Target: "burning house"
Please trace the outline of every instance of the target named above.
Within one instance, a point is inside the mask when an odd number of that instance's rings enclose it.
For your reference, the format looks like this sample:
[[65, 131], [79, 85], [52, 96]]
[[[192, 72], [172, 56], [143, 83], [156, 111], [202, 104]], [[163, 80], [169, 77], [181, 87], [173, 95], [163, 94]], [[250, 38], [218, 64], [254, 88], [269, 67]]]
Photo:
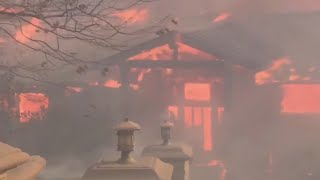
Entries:
[[[298, 169], [300, 174], [292, 177], [314, 175], [316, 166], [307, 159], [314, 159], [316, 146], [318, 133], [320, 108], [320, 93], [318, 54], [317, 46], [320, 40], [317, 36], [319, 28], [316, 23], [319, 13], [268, 15], [264, 17], [234, 20], [231, 13], [225, 13], [212, 19], [209, 28], [191, 32], [182, 32], [166, 30], [158, 32], [156, 37], [122, 52], [106, 58], [88, 69], [106, 73], [104, 78], [91, 78], [89, 82], [65, 83], [64, 88], [50, 89], [35, 87], [11, 95], [14, 99], [4, 99], [0, 100], [2, 109], [19, 115], [18, 120], [23, 127], [33, 126], [43, 130], [45, 118], [58, 114], [59, 124], [51, 123], [50, 125], [60, 130], [52, 144], [58, 143], [58, 139], [67, 138], [62, 134], [69, 131], [67, 127], [84, 124], [85, 128], [80, 128], [79, 134], [89, 129], [94, 132], [99, 126], [103, 132], [124, 115], [130, 117], [146, 127], [145, 138], [149, 144], [158, 136], [153, 133], [162, 120], [171, 118], [176, 125], [175, 139], [182, 140], [193, 145], [196, 159], [195, 166], [211, 170], [219, 166], [222, 170], [221, 177], [224, 177], [227, 170], [234, 175], [244, 177], [249, 175], [258, 179], [260, 174], [285, 174], [288, 166]], [[102, 133], [73, 142], [74, 147], [84, 142], [90, 142], [87, 146], [97, 147], [108, 133]], [[88, 109], [94, 109], [95, 118], [82, 114], [72, 116], [70, 110], [74, 114], [86, 112]], [[111, 114], [115, 111], [123, 114], [110, 118], [112, 122], [106, 122], [106, 110]], [[89, 98], [100, 105], [83, 105]], [[63, 122], [63, 118], [76, 119], [74, 123]], [[294, 166], [288, 159], [294, 159], [302, 164]], [[114, 14], [127, 20], [125, 15]], [[71, 150], [71, 145], [63, 148]], [[77, 139], [75, 135], [70, 138]], [[31, 119], [41, 119], [36, 121]]]

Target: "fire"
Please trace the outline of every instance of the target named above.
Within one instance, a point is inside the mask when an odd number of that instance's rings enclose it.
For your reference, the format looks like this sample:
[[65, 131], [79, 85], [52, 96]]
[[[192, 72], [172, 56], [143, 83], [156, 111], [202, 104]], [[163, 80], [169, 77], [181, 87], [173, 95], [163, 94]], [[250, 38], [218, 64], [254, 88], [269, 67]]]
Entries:
[[[139, 54], [129, 58], [128, 60], [172, 60], [174, 59], [173, 54], [173, 50], [168, 46], [170, 45], [166, 44], [165, 45], [157, 47], [148, 51], [145, 51]], [[207, 60], [214, 60], [217, 58], [205, 52], [204, 52], [189, 46], [181, 42], [177, 42], [178, 50], [179, 54], [178, 55], [178, 60], [192, 60], [196, 59]]]
[[231, 13], [226, 12], [224, 13], [223, 13], [214, 18], [212, 22], [215, 23], [221, 22], [226, 20], [230, 18], [232, 15]]
[[48, 109], [49, 104], [49, 100], [47, 96], [41, 93], [21, 93], [20, 95], [19, 93], [20, 104], [19, 102], [20, 118], [20, 122], [24, 123], [28, 122], [34, 118], [41, 119], [43, 119], [45, 114], [44, 115], [44, 111]]
[[173, 55], [173, 51], [170, 48], [168, 44], [158, 47], [155, 48], [148, 51], [145, 51], [139, 54], [129, 58], [128, 60], [162, 60], [171, 60]]
[[137, 84], [130, 84], [130, 86], [133, 90], [137, 90], [136, 91], [140, 89], [140, 86]]
[[16, 40], [22, 43], [24, 43], [28, 42], [30, 38], [31, 38], [36, 34], [36, 30], [39, 28], [35, 27], [40, 25], [40, 20], [36, 18], [32, 18], [30, 22], [32, 23], [30, 24], [24, 25], [16, 32], [15, 37]]
[[320, 113], [320, 84], [285, 84], [287, 85], [282, 85], [283, 94], [282, 105], [282, 112], [285, 113]]
[[109, 80], [107, 81], [106, 81], [104, 85], [105, 87], [114, 88], [120, 88], [121, 87], [121, 83], [117, 82], [119, 81], [113, 80]]
[[290, 59], [288, 58], [281, 58], [276, 60], [275, 60], [268, 69], [261, 71], [257, 73], [256, 72], [255, 78], [256, 84], [260, 85], [271, 82], [277, 82], [275, 75], [276, 73], [281, 71], [283, 67], [291, 64], [292, 63]]
[[138, 23], [142, 23], [146, 22], [149, 17], [149, 10], [147, 9], [127, 9], [129, 10], [120, 11], [112, 14], [112, 16], [117, 18], [121, 20], [123, 22], [130, 24]]
[[[203, 147], [204, 151], [212, 151], [213, 147], [212, 138], [213, 133], [212, 132], [212, 108], [209, 106], [188, 106], [184, 107], [184, 118], [186, 127], [190, 128], [194, 126], [198, 127], [202, 126], [203, 130]], [[210, 103], [211, 99], [211, 85], [208, 83], [185, 83], [184, 92], [184, 96], [186, 101], [187, 100], [198, 102], [206, 102]]]
[[152, 72], [151, 71], [151, 69], [149, 68], [147, 69], [143, 69], [138, 76], [138, 77], [137, 81], [140, 82], [142, 82], [144, 78], [145, 74]]
[[265, 70], [258, 72], [255, 76], [255, 80], [257, 85], [262, 85], [268, 83], [272, 83], [290, 81], [309, 81], [313, 79], [313, 74], [314, 76], [318, 68], [314, 67], [309, 67], [303, 75], [299, 74], [295, 67], [290, 58], [284, 57], [286, 58], [281, 58], [274, 61], [273, 62], [270, 67], [269, 67]]
[[205, 115], [203, 119], [203, 124], [204, 142], [203, 147], [204, 151], [212, 151], [213, 146], [212, 141], [212, 118], [211, 113], [212, 109], [209, 107], [203, 109]]
[[185, 86], [184, 91], [185, 95], [185, 99], [189, 100], [202, 101], [209, 101], [211, 98], [211, 94], [210, 89], [211, 91], [211, 85], [207, 83], [186, 83]]

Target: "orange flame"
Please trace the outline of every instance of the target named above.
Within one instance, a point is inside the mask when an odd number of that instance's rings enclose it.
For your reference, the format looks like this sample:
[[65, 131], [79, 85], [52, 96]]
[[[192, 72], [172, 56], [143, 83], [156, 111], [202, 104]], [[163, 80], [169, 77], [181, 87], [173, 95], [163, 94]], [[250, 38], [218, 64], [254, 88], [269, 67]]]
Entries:
[[112, 16], [117, 18], [121, 20], [123, 22], [130, 24], [138, 23], [142, 23], [146, 22], [149, 16], [149, 10], [147, 9], [140, 9], [142, 10], [134, 9], [129, 9], [127, 10], [121, 11], [113, 13]]
[[[212, 109], [210, 106], [206, 107], [195, 107], [187, 106], [185, 107], [184, 108], [184, 118], [186, 127], [190, 128], [194, 125], [195, 126], [201, 126], [202, 124], [203, 130], [203, 147], [204, 151], [212, 151], [213, 147], [212, 134], [213, 136], [212, 127]], [[185, 83], [184, 92], [184, 94], [185, 100], [198, 101], [206, 102], [210, 102], [211, 98], [211, 85], [208, 83]]]
[[110, 80], [106, 81], [104, 85], [105, 87], [114, 88], [120, 88], [121, 86], [121, 85], [118, 81], [114, 80]]
[[294, 66], [290, 58], [281, 58], [274, 61], [273, 62], [271, 66], [265, 70], [258, 72], [255, 76], [256, 84], [260, 85], [268, 83], [282, 82], [285, 81], [310, 81], [312, 78], [312, 73], [315, 73], [318, 69], [314, 67], [308, 67], [310, 68], [306, 69], [308, 74], [302, 75], [299, 74]]
[[35, 27], [40, 25], [40, 20], [36, 18], [32, 18], [31, 20], [31, 24], [24, 25], [16, 32], [15, 39], [20, 42], [23, 43], [24, 43], [28, 42], [30, 38], [31, 38], [36, 34], [36, 30], [39, 28]]
[[283, 93], [282, 106], [282, 112], [287, 113], [320, 113], [320, 84], [287, 84], [282, 86]]
[[162, 46], [149, 50], [150, 51], [145, 51], [139, 54], [129, 58], [128, 60], [162, 60], [171, 60], [173, 55], [173, 51], [170, 48], [168, 44]]
[[211, 85], [207, 83], [186, 83], [185, 86], [184, 91], [185, 95], [185, 99], [189, 100], [202, 101], [210, 101], [211, 97], [211, 91], [210, 93], [211, 87]]
[[261, 71], [257, 73], [256, 72], [255, 78], [256, 84], [260, 85], [271, 82], [277, 82], [277, 81], [274, 76], [274, 74], [280, 71], [284, 66], [289, 65], [292, 63], [290, 59], [286, 58], [281, 58], [276, 60], [275, 60], [269, 68], [265, 70]]
[[140, 89], [140, 86], [137, 84], [130, 84], [130, 86], [133, 90], [137, 90], [136, 91]]
[[214, 18], [212, 22], [214, 23], [218, 23], [226, 20], [230, 18], [232, 15], [231, 13], [226, 12], [224, 13], [223, 13]]
[[47, 96], [41, 93], [21, 93], [20, 95], [19, 93], [20, 105], [19, 103], [20, 115], [20, 122], [24, 123], [28, 122], [32, 119], [35, 118], [39, 119], [43, 119], [45, 114], [44, 115], [44, 110], [47, 110], [49, 105], [49, 100]]
[[151, 71], [151, 69], [149, 68], [147, 69], [143, 69], [138, 76], [138, 80], [136, 81], [141, 82], [142, 82], [144, 78], [145, 74], [152, 72]]

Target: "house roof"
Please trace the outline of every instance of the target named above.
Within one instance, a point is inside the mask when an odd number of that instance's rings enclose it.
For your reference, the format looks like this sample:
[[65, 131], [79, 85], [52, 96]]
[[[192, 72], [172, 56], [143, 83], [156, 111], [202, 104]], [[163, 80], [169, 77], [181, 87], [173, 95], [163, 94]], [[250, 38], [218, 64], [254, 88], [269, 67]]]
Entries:
[[[228, 62], [235, 64], [243, 65], [252, 69], [259, 70], [263, 69], [271, 63], [275, 59], [284, 56], [289, 56], [295, 59], [317, 63], [320, 51], [316, 48], [320, 43], [320, 36], [317, 35], [320, 30], [320, 24], [318, 20], [320, 17], [320, 13], [311, 13], [307, 14], [303, 14], [282, 14], [268, 15], [239, 20], [229, 20], [225, 22], [214, 24], [209, 28], [197, 31], [184, 33], [180, 33], [183, 43], [200, 50], [213, 55]], [[143, 43], [123, 52], [101, 60], [105, 64], [114, 63], [118, 63], [140, 53], [165, 44], [171, 41], [175, 38], [178, 32], [172, 31], [151, 40]]]

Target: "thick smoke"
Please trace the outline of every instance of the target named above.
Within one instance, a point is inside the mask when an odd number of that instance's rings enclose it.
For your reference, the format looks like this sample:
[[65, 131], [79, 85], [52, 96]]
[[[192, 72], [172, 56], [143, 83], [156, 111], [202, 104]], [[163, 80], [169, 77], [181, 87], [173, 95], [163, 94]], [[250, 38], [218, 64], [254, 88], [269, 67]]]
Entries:
[[[267, 44], [267, 49], [277, 49], [277, 54], [280, 50], [280, 56], [289, 56], [294, 60], [298, 68], [308, 67], [318, 61], [318, 45], [320, 41], [318, 34], [320, 27], [317, 18], [311, 18], [310, 22], [308, 18], [296, 21], [295, 15], [320, 10], [320, 3], [316, 0], [306, 0], [302, 1], [296, 0], [219, 0], [163, 0], [155, 2], [152, 14], [158, 19], [169, 14], [179, 19], [180, 23], [177, 28], [183, 31], [199, 30], [210, 27], [212, 19], [224, 11], [232, 14], [231, 20], [243, 30]], [[84, 173], [85, 169], [102, 157], [104, 153], [108, 156], [115, 157], [116, 152], [113, 128], [117, 121], [121, 120], [123, 113], [123, 109], [120, 105], [124, 95], [111, 92], [106, 94], [99, 91], [92, 94], [87, 94], [83, 97], [76, 96], [69, 105], [64, 100], [59, 103], [60, 109], [52, 111], [52, 118], [56, 123], [49, 124], [52, 129], [43, 130], [45, 126], [36, 126], [28, 130], [35, 130], [28, 138], [18, 140], [17, 144], [23, 144], [27, 150], [44, 155], [48, 160], [48, 167], [40, 177], [46, 180], [68, 178], [78, 178]], [[296, 163], [301, 162], [306, 164], [319, 163], [309, 161], [320, 157], [315, 151], [315, 144], [319, 144], [316, 138], [317, 134], [307, 136], [308, 128], [298, 129], [302, 126], [311, 127], [302, 123], [292, 124], [285, 124], [272, 113], [282, 108], [273, 103], [281, 100], [281, 93], [273, 89], [243, 89], [237, 91], [236, 97], [238, 97], [234, 116], [230, 117], [233, 124], [228, 127], [231, 133], [224, 136], [228, 146], [223, 149], [222, 155], [229, 163], [230, 172], [237, 174], [239, 180], [248, 180], [247, 174], [259, 180], [255, 175], [267, 166], [265, 163], [269, 152], [273, 151], [275, 157], [279, 162], [279, 168], [285, 167], [289, 176], [294, 168], [300, 169]], [[133, 114], [135, 121], [147, 122], [142, 125], [142, 132], [137, 137], [137, 143], [136, 156], [141, 152], [142, 147], [160, 141], [159, 128], [163, 114], [148, 113], [146, 109], [150, 104], [137, 104], [139, 111], [142, 115]], [[93, 46], [88, 50], [86, 45], [78, 45], [85, 59], [100, 59], [115, 52], [106, 53], [104, 49], [95, 50]], [[58, 74], [51, 78], [55, 80], [76, 79], [72, 73], [65, 75]], [[86, 116], [88, 104], [93, 104], [98, 107], [87, 119]], [[279, 20], [277, 15], [292, 13], [293, 18]], [[155, 104], [159, 103], [143, 97], [144, 96], [152, 97], [153, 95], [143, 94], [141, 101], [145, 101]], [[284, 177], [280, 180], [304, 179], [292, 174], [291, 177]], [[211, 170], [205, 177], [212, 177]], [[224, 41], [230, 41], [229, 37], [224, 37]], [[40, 152], [44, 149], [50, 153]], [[295, 135], [298, 130], [301, 136]], [[319, 127], [319, 122], [314, 124]], [[293, 129], [292, 126], [300, 126]], [[61, 112], [61, 109], [68, 109]], [[43, 148], [50, 145], [47, 149]], [[17, 59], [22, 57], [13, 57]]]

